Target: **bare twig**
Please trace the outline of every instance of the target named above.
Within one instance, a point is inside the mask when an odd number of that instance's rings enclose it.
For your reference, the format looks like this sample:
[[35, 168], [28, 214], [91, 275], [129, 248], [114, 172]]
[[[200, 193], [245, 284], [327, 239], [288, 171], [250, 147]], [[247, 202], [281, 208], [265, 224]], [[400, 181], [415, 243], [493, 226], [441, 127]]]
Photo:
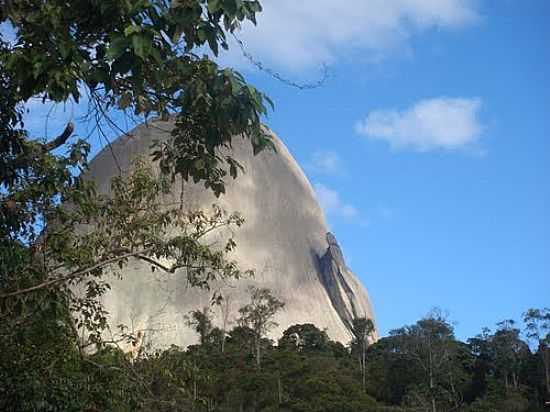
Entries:
[[317, 81], [310, 83], [300, 83], [287, 79], [277, 72], [268, 67], [263, 62], [259, 61], [251, 54], [247, 51], [243, 42], [233, 33], [231, 34], [239, 46], [244, 57], [253, 65], [261, 71], [268, 74], [277, 80], [289, 86], [302, 90], [313, 89], [321, 87], [326, 81], [328, 78], [328, 68], [326, 64], [322, 64], [322, 77]]

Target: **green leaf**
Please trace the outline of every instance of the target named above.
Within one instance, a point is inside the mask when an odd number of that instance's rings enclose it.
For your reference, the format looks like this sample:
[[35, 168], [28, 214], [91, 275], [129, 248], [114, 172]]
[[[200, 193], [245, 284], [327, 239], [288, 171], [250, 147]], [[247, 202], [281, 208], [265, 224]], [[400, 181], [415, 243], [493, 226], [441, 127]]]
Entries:
[[124, 33], [126, 37], [130, 37], [132, 34], [141, 32], [142, 30], [143, 29], [139, 26], [135, 25], [132, 25], [125, 28]]
[[141, 36], [135, 35], [131, 37], [132, 41], [132, 46], [136, 55], [142, 58], [146, 57], [145, 56], [145, 42], [143, 37]]
[[134, 34], [131, 39], [132, 39], [132, 46], [134, 50], [135, 54], [143, 59], [146, 59], [150, 53], [152, 48], [152, 43], [151, 39], [148, 35], [144, 34]]
[[124, 52], [120, 57], [115, 60], [111, 67], [111, 72], [113, 73], [126, 74], [134, 67], [136, 63], [136, 59], [133, 54], [129, 52]]
[[128, 47], [129, 43], [125, 37], [121, 36], [116, 36], [111, 42], [106, 54], [106, 58], [109, 60], [114, 60], [121, 56]]
[[59, 51], [63, 59], [67, 59], [71, 52], [71, 48], [65, 43], [61, 43], [59, 47]]
[[217, 12], [221, 9], [221, 4], [220, 0], [208, 0], [208, 10], [211, 14], [215, 14]]
[[157, 48], [152, 48], [151, 52], [151, 56], [155, 59], [156, 63], [160, 65], [161, 63], [162, 65], [162, 58], [160, 52]]

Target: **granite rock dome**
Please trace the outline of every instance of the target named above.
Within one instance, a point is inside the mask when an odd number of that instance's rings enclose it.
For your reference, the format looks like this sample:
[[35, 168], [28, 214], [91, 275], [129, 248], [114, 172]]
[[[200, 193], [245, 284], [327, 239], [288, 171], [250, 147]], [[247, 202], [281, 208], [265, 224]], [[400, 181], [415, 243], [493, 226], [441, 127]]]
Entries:
[[[226, 304], [213, 310], [215, 324], [234, 321], [238, 314], [238, 309], [247, 302], [247, 285], [270, 288], [287, 305], [276, 317], [279, 326], [270, 333], [277, 338], [288, 326], [299, 323], [312, 323], [327, 332], [331, 339], [347, 343], [351, 338], [350, 323], [354, 317], [375, 318], [366, 289], [346, 265], [336, 239], [328, 231], [324, 216], [310, 183], [283, 143], [274, 135], [276, 152], [267, 150], [254, 157], [249, 142], [235, 137], [233, 144], [233, 153], [247, 171], [235, 180], [227, 179], [226, 194], [217, 199], [201, 185], [186, 184], [184, 194], [185, 202], [191, 208], [209, 208], [214, 202], [228, 211], [239, 211], [245, 219], [245, 224], [233, 233], [238, 247], [231, 257], [237, 261], [243, 269], [255, 269], [255, 278], [214, 284], [212, 290], [220, 291], [227, 299]], [[151, 273], [150, 266], [137, 262], [124, 269], [124, 278], [111, 281], [112, 290], [104, 298], [111, 325], [126, 324], [135, 331], [143, 330], [146, 338], [159, 348], [173, 344], [185, 346], [196, 342], [197, 336], [186, 324], [184, 318], [189, 312], [207, 306], [212, 292], [188, 288], [183, 277], [167, 276]], [[167, 138], [173, 126], [171, 122], [156, 121], [138, 127], [98, 154], [90, 164], [89, 176], [96, 184], [99, 192], [108, 193], [111, 177], [129, 168], [132, 158], [148, 153], [153, 140]]]

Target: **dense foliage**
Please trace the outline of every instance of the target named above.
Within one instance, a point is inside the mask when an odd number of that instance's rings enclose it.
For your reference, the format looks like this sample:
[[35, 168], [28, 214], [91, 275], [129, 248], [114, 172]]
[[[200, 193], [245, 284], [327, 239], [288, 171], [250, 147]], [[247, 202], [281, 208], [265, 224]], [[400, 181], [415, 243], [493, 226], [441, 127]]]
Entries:
[[[531, 350], [511, 321], [500, 323], [492, 334], [487, 330], [465, 343], [454, 338], [452, 325], [438, 314], [431, 314], [414, 324], [399, 329], [369, 345], [364, 358], [355, 338], [348, 347], [330, 340], [326, 333], [311, 324], [293, 325], [284, 332], [276, 345], [264, 335], [261, 339], [262, 356], [261, 369], [257, 364], [256, 332], [242, 323], [225, 332], [214, 326], [208, 308], [193, 312], [191, 325], [200, 336], [200, 342], [184, 350], [175, 346], [161, 351], [142, 348], [135, 356], [111, 345], [93, 353], [79, 352], [71, 336], [53, 322], [35, 326], [34, 337], [27, 330], [18, 338], [30, 344], [2, 349], [0, 359], [5, 367], [0, 372], [0, 410], [121, 411], [325, 411], [329, 412], [356, 411], [465, 411], [469, 412], [512, 411], [543, 411], [548, 395], [545, 388], [544, 353], [549, 348], [542, 342]], [[363, 390], [362, 365], [366, 365], [366, 390]], [[33, 365], [25, 365], [24, 356], [32, 357]], [[549, 310], [537, 311], [548, 316]], [[536, 320], [545, 322], [544, 316]]]
[[257, 0], [196, 0], [176, 1], [162, 0], [116, 1], [81, 0], [68, 3], [61, 0], [14, 0], [0, 4], [0, 23], [9, 22], [17, 39], [9, 42], [0, 37], [0, 81], [2, 85], [2, 142], [13, 155], [25, 149], [24, 128], [18, 118], [25, 104], [34, 97], [53, 102], [79, 101], [84, 97], [88, 98], [95, 114], [102, 117], [115, 108], [143, 117], [175, 115], [176, 123], [172, 139], [157, 148], [156, 153], [165, 171], [202, 182], [217, 194], [224, 192], [223, 177], [228, 173], [235, 177], [240, 166], [231, 156], [221, 154], [219, 148], [230, 147], [233, 136], [242, 135], [249, 139], [256, 152], [271, 144], [261, 125], [261, 116], [266, 114], [266, 102], [270, 104], [269, 99], [245, 81], [239, 73], [231, 69], [218, 67], [217, 63], [199, 52], [209, 50], [217, 56], [219, 48], [227, 48], [226, 36], [246, 20], [254, 22], [262, 7]]

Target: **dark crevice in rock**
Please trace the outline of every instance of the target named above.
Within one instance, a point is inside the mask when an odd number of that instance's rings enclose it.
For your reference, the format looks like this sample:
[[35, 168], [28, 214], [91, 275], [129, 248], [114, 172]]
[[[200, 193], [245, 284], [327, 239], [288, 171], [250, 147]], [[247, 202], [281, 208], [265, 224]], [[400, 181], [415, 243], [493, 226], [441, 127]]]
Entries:
[[324, 255], [319, 258], [319, 278], [327, 293], [331, 301], [332, 305], [347, 328], [351, 330], [353, 319], [357, 317], [358, 313], [356, 308], [357, 300], [354, 293], [345, 278], [344, 273], [349, 272], [344, 260], [342, 252], [333, 234], [328, 232], [326, 236], [328, 245], [327, 249]]

